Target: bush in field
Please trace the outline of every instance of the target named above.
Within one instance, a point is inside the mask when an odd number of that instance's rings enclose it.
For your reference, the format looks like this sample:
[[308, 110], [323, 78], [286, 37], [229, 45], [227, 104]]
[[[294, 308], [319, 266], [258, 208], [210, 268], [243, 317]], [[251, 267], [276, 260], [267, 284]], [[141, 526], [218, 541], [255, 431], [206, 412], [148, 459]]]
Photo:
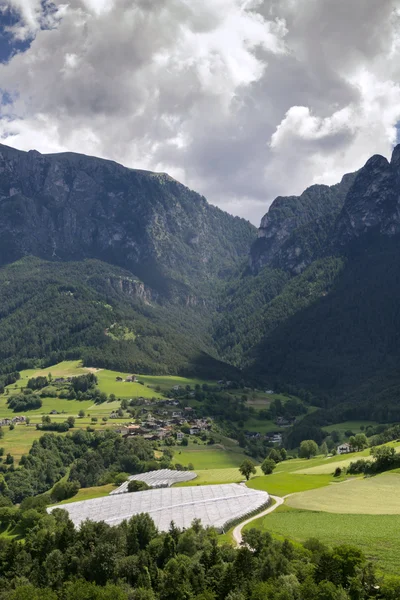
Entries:
[[145, 491], [153, 488], [143, 481], [131, 480], [128, 485], [128, 491], [129, 493], [134, 492]]
[[79, 490], [80, 486], [79, 482], [75, 481], [61, 481], [54, 485], [51, 495], [52, 501], [57, 502], [70, 498], [76, 495]]

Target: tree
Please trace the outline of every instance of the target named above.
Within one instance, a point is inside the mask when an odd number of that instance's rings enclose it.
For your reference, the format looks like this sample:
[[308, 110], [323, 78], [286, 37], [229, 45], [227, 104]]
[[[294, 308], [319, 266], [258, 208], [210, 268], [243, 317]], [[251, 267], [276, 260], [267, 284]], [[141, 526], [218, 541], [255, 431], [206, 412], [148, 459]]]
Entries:
[[275, 461], [269, 458], [266, 458], [263, 462], [261, 466], [262, 472], [266, 475], [272, 474], [273, 470], [277, 467]]
[[365, 434], [364, 433], [360, 433], [354, 436], [354, 447], [359, 451], [363, 450], [364, 448], [368, 447], [368, 440]]
[[142, 481], [135, 480], [131, 480], [128, 484], [128, 488], [127, 488], [129, 493], [135, 492], [144, 491], [151, 489], [151, 488], [146, 482]]
[[280, 451], [274, 448], [272, 448], [268, 455], [268, 458], [272, 460], [276, 463], [279, 463], [282, 459]]
[[51, 419], [49, 415], [46, 415], [42, 417], [42, 424], [49, 424], [51, 423]]
[[15, 424], [13, 423], [11, 423], [9, 427], [10, 432], [11, 431], [15, 429]]
[[245, 459], [242, 463], [239, 468], [240, 473], [247, 479], [245, 480], [249, 480], [251, 474], [256, 474], [256, 468], [254, 463], [249, 459]]
[[316, 455], [318, 451], [318, 447], [315, 441], [313, 440], [303, 440], [300, 445], [300, 452], [299, 454], [301, 458], [305, 458], [310, 459], [311, 457]]
[[323, 442], [323, 443], [320, 448], [320, 453], [324, 455], [325, 456], [327, 456], [329, 451], [328, 452], [328, 447], [326, 442]]
[[128, 480], [129, 475], [127, 473], [123, 473], [123, 472], [116, 475], [114, 482], [116, 486], [120, 486]]
[[69, 428], [73, 428], [75, 424], [75, 418], [72, 416], [71, 416], [67, 418], [67, 421]]
[[85, 417], [85, 411], [81, 409], [78, 414], [79, 418], [81, 418]]

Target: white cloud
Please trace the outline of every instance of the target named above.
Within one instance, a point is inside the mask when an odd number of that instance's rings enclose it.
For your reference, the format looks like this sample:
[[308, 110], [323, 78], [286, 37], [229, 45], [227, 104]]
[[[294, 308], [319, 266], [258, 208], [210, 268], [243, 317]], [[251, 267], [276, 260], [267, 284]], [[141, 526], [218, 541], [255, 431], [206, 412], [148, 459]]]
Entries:
[[1, 88], [11, 94], [15, 102], [0, 108], [0, 135], [6, 143], [24, 149], [35, 148], [43, 152], [68, 149], [108, 157], [129, 166], [168, 171], [205, 195], [214, 203], [257, 222], [276, 195], [298, 193], [313, 182], [335, 182], [347, 171], [358, 169], [373, 152], [389, 155], [396, 136], [396, 124], [400, 119], [400, 5], [398, 0], [307, 0], [151, 0], [68, 0], [68, 5], [56, 1], [57, 11], [51, 12], [37, 0], [10, 0], [21, 18], [14, 32], [17, 36], [37, 35], [29, 50], [0, 67]]

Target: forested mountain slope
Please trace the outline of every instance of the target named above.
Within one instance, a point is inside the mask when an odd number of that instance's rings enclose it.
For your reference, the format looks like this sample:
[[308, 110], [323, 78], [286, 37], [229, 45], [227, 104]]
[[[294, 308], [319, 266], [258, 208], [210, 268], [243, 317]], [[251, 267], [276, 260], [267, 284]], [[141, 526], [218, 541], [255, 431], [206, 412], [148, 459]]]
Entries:
[[[247, 271], [227, 288], [215, 325], [216, 341], [222, 357], [246, 368], [246, 372], [275, 386], [291, 385], [312, 391], [322, 404], [360, 401], [372, 408], [373, 401], [380, 403], [380, 419], [399, 400], [400, 382], [400, 147], [396, 147], [391, 162], [380, 156], [372, 157], [360, 172], [342, 180], [350, 184], [341, 209], [321, 217], [324, 207], [315, 212], [316, 217], [312, 219], [309, 206], [300, 198], [297, 205], [293, 199], [279, 199], [262, 222], [261, 236], [252, 249], [252, 273]], [[282, 213], [283, 232], [291, 228], [294, 212], [299, 226], [284, 234], [273, 224], [277, 210]], [[332, 203], [321, 199], [321, 190], [314, 189], [315, 201], [332, 207]], [[285, 229], [285, 215], [289, 210], [289, 226]], [[330, 187], [323, 192], [330, 198]], [[326, 225], [321, 228], [321, 218]]]
[[248, 222], [225, 213], [167, 175], [129, 169], [110, 161], [74, 154], [42, 155], [35, 151], [25, 153], [0, 144], [0, 371], [34, 363], [39, 360], [49, 363], [66, 357], [83, 358], [86, 363], [139, 372], [172, 373], [201, 372], [204, 367], [222, 377], [209, 327], [221, 286], [247, 261], [250, 247], [256, 236], [256, 229]]
[[219, 377], [227, 366], [220, 369], [208, 330], [209, 318], [206, 309], [157, 303], [152, 297], [152, 291], [129, 272], [96, 260], [73, 262], [48, 262], [29, 257], [0, 269], [0, 372], [34, 366], [40, 360], [49, 365], [65, 359], [83, 358], [86, 365], [113, 368], [117, 370], [156, 374], [196, 372], [200, 374], [216, 369], [215, 375]]

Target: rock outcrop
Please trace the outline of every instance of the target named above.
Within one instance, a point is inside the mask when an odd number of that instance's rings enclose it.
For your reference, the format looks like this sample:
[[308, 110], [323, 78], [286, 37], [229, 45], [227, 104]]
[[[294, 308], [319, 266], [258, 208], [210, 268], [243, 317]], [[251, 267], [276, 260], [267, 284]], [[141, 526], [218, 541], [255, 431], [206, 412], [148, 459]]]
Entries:
[[26, 255], [33, 255], [43, 259], [68, 261], [95, 258], [127, 269], [162, 296], [185, 299], [189, 296], [206, 295], [218, 279], [228, 276], [248, 255], [250, 247], [256, 236], [256, 229], [245, 220], [233, 217], [208, 204], [205, 198], [190, 190], [167, 175], [125, 168], [114, 162], [71, 153], [44, 156], [36, 151], [24, 152], [0, 145], [0, 265], [12, 262]]

